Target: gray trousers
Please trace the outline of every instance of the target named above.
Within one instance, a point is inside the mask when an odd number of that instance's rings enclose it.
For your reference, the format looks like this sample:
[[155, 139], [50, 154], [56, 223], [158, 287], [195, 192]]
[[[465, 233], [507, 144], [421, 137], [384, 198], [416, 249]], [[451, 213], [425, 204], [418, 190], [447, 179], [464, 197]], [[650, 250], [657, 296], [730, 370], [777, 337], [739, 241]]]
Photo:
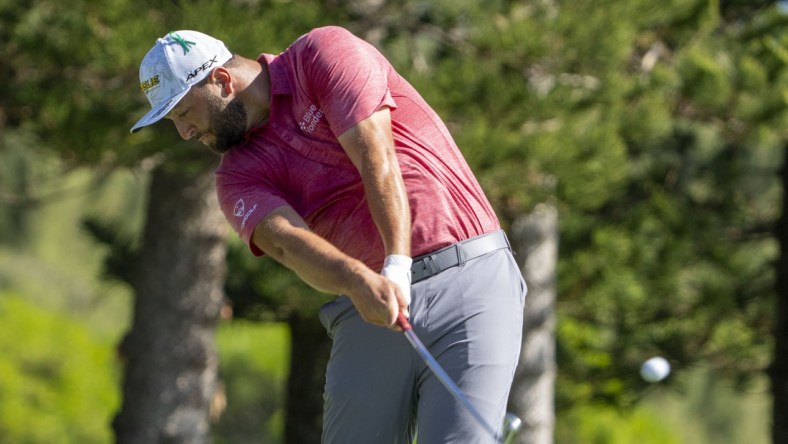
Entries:
[[[330, 444], [411, 444], [418, 434], [418, 444], [454, 444], [493, 443], [494, 439], [450, 394], [412, 348], [403, 334], [363, 322], [348, 297], [342, 296], [321, 308], [320, 319], [334, 341], [326, 375], [323, 442]], [[527, 286], [508, 248], [486, 254], [413, 285], [410, 321], [416, 333], [489, 424], [500, 430], [521, 345], [523, 308]]]

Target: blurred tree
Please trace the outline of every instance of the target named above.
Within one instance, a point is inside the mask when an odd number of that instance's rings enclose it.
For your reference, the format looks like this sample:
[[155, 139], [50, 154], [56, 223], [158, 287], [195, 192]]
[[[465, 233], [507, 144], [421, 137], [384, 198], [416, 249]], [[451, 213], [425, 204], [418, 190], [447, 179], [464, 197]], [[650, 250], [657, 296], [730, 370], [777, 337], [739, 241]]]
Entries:
[[776, 298], [773, 334], [774, 346], [772, 362], [768, 372], [771, 381], [772, 405], [772, 443], [788, 443], [788, 233], [788, 12], [773, 7], [769, 13], [759, 15], [732, 36], [743, 42], [739, 65], [741, 72], [740, 82], [743, 90], [740, 111], [737, 116], [752, 127], [745, 135], [763, 144], [777, 145], [780, 154], [779, 159], [770, 160], [772, 168], [780, 164], [779, 175], [783, 197], [775, 199], [773, 210], [782, 212], [771, 230], [778, 244], [779, 256], [774, 262], [773, 269]]
[[519, 433], [519, 441], [531, 444], [551, 444], [555, 442], [553, 432], [555, 421], [554, 396], [557, 369], [555, 357], [555, 333], [556, 269], [558, 258], [558, 222], [556, 209], [547, 205], [536, 206], [533, 212], [517, 219], [512, 225], [511, 234], [513, 249], [518, 252], [517, 261], [524, 273], [528, 289], [525, 307], [522, 345], [519, 363], [515, 371], [509, 402], [510, 411], [516, 412], [522, 419], [522, 429]]
[[[216, 205], [209, 206], [213, 192], [210, 185], [212, 162], [184, 152], [184, 145], [174, 144], [174, 137], [153, 143], [151, 135], [134, 138], [128, 132], [129, 126], [140, 113], [142, 98], [136, 88], [138, 63], [148, 46], [139, 46], [139, 42], [151, 42], [161, 32], [164, 18], [174, 16], [131, 1], [61, 2], [43, 1], [31, 5], [5, 1], [0, 7], [3, 24], [3, 76], [13, 81], [1, 83], [3, 125], [18, 134], [33, 134], [39, 145], [60, 154], [66, 168], [90, 164], [98, 171], [124, 166], [156, 168], [153, 183], [159, 187], [163, 181], [179, 191], [165, 186], [150, 194], [148, 224], [140, 246], [141, 258], [131, 265], [137, 304], [133, 328], [122, 347], [127, 362], [123, 408], [115, 421], [117, 442], [158, 442], [165, 437], [171, 442], [206, 442], [208, 407], [215, 381], [216, 363], [211, 334], [218, 316], [223, 276], [224, 225], [215, 219]], [[158, 167], [164, 160], [179, 164], [180, 173]]]
[[[65, 5], [47, 0], [28, 6], [13, 1], [0, 4], [3, 41], [10, 42], [1, 50], [7, 63], [0, 67], [3, 77], [13, 81], [2, 83], [2, 125], [13, 132], [35, 134], [45, 146], [67, 160], [66, 166], [88, 164], [100, 170], [127, 165], [153, 175], [148, 207], [168, 217], [150, 215], [139, 246], [111, 235], [106, 229], [106, 221], [93, 220], [86, 226], [103, 241], [116, 243], [114, 254], [107, 259], [115, 277], [130, 279], [138, 293], [134, 325], [123, 347], [128, 362], [124, 406], [117, 419], [118, 440], [133, 440], [136, 432], [173, 434], [162, 429], [167, 422], [179, 422], [178, 405], [184, 405], [184, 398], [175, 398], [165, 406], [153, 396], [155, 392], [180, 393], [173, 374], [179, 372], [187, 378], [197, 370], [204, 372], [198, 383], [187, 387], [204, 406], [214, 382], [215, 367], [212, 346], [203, 333], [212, 329], [218, 310], [215, 285], [221, 285], [220, 267], [205, 273], [200, 268], [218, 266], [213, 260], [220, 255], [224, 224], [212, 218], [212, 210], [199, 211], [214, 192], [204, 182], [217, 160], [193, 155], [194, 144], [177, 143], [174, 131], [147, 130], [131, 136], [127, 129], [149, 106], [136, 88], [138, 63], [156, 37], [171, 29], [196, 28], [224, 39], [234, 51], [252, 57], [264, 50], [276, 53], [303, 32], [329, 18], [320, 2], [302, 2], [303, 9], [279, 2], [249, 2], [233, 5], [218, 1], [155, 3], [105, 0], [97, 2], [78, 2]], [[158, 353], [155, 362], [143, 359], [166, 344], [188, 343], [190, 339], [195, 347], [190, 350], [198, 359], [185, 353]], [[325, 344], [328, 339], [316, 336], [310, 327], [304, 348], [311, 349], [316, 339]], [[205, 427], [195, 427], [189, 439], [199, 441], [207, 437]], [[303, 368], [313, 376], [316, 361], [309, 360], [305, 365], [292, 365], [294, 373]], [[292, 353], [296, 362], [307, 358], [324, 359], [321, 354]], [[314, 292], [288, 291], [289, 297], [312, 299]], [[313, 423], [314, 408], [299, 409], [296, 397], [291, 412], [308, 412]], [[165, 330], [171, 324], [203, 326], [195, 329]], [[175, 425], [175, 441], [178, 433], [189, 434], [187, 427]], [[206, 415], [208, 409], [193, 405], [194, 410]], [[319, 393], [304, 401], [312, 406]], [[12, 223], [20, 218], [12, 214], [6, 219]], [[25, 170], [15, 169], [16, 176], [21, 177]], [[309, 315], [319, 327], [315, 313]], [[170, 187], [183, 188], [183, 195]], [[295, 338], [303, 337], [296, 328]], [[178, 225], [184, 230], [170, 231]]]
[[[132, 327], [120, 346], [120, 352], [126, 363], [123, 406], [113, 423], [118, 443], [209, 443], [209, 419], [210, 405], [216, 391], [217, 361], [213, 336], [223, 301], [222, 287], [225, 275], [225, 244], [226, 228], [215, 196], [212, 171], [180, 171], [162, 167], [155, 170], [152, 179], [149, 204], [144, 236], [131, 280], [136, 294]], [[178, 258], [173, 267], [173, 255]]]
[[[783, 213], [776, 227], [776, 234], [779, 240], [781, 255], [775, 265], [777, 278], [776, 283], [776, 288], [778, 300], [776, 311], [775, 340], [774, 357], [769, 373], [772, 383], [773, 406], [772, 411], [772, 437], [773, 443], [784, 443], [788, 442], [788, 412], [788, 273], [788, 223], [788, 193], [784, 192], [782, 202]], [[781, 171], [783, 190], [788, 189], [788, 162], [785, 162]], [[785, 147], [785, 154], [788, 158], [788, 143]]]
[[31, 152], [23, 150], [15, 141], [5, 142], [9, 137], [4, 134], [0, 141], [0, 154], [3, 161], [0, 165], [2, 172], [0, 176], [0, 230], [0, 241], [7, 244], [19, 244], [28, 236], [27, 225], [29, 212], [25, 210], [31, 205], [30, 190], [32, 180], [30, 170], [33, 163]]

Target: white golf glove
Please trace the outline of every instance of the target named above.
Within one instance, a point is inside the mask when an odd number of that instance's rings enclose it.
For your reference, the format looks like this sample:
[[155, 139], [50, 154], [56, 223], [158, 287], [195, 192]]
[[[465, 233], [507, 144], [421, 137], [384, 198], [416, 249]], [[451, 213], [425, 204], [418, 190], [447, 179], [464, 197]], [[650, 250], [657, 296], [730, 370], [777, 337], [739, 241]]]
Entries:
[[[394, 282], [400, 287], [401, 291], [404, 296], [407, 306], [409, 306], [411, 299], [411, 272], [412, 258], [404, 255], [395, 255], [388, 255], [384, 261], [384, 265], [381, 274]], [[405, 309], [404, 315], [409, 316], [409, 310]]]

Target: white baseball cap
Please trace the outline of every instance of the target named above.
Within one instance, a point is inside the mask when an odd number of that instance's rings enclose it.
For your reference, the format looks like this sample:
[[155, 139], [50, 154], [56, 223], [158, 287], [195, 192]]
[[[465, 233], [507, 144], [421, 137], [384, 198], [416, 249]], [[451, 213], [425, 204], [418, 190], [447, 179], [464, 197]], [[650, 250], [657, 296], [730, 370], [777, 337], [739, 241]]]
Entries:
[[163, 118], [189, 91], [193, 85], [201, 81], [210, 73], [212, 68], [222, 65], [233, 56], [223, 42], [203, 33], [187, 30], [172, 32], [161, 38], [157, 39], [156, 43], [143, 59], [139, 71], [141, 90], [146, 94], [152, 109], [131, 128], [132, 133]]

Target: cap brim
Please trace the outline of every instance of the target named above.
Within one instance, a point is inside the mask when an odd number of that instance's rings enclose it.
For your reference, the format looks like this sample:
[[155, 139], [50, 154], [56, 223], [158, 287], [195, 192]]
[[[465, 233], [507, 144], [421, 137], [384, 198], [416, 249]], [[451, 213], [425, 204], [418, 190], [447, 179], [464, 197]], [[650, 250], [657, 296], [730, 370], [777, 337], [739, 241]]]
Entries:
[[172, 97], [159, 106], [153, 108], [140, 119], [131, 129], [131, 133], [135, 133], [144, 127], [153, 124], [160, 120], [168, 114], [190, 90], [188, 86], [186, 89]]

